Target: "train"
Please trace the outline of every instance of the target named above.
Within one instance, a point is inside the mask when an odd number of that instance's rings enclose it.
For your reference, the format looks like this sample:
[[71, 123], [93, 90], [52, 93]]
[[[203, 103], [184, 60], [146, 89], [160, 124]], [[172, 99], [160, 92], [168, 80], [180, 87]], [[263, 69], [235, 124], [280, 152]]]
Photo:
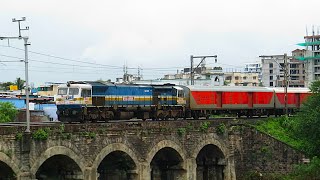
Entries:
[[239, 117], [244, 116], [250, 117], [254, 116], [271, 115], [280, 115], [285, 113], [285, 106], [291, 114], [297, 110], [311, 93], [308, 88], [288, 88], [287, 93], [287, 104], [285, 101], [285, 92], [284, 88], [234, 86], [186, 86], [170, 84], [154, 85], [119, 84], [95, 82], [68, 82], [67, 84], [58, 86], [58, 94], [56, 97], [57, 113], [59, 121], [64, 122], [91, 122], [128, 119], [156, 120], [179, 119], [194, 118], [192, 119], [208, 118], [212, 115], [217, 114], [234, 114]]

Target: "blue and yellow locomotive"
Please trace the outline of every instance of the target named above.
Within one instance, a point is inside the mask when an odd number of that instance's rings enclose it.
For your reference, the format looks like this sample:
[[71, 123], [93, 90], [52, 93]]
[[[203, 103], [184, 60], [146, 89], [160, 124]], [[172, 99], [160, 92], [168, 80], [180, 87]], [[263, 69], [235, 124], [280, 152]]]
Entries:
[[[77, 103], [64, 102], [60, 100], [57, 104], [57, 113], [60, 121], [65, 122], [70, 122], [103, 121], [123, 119], [129, 119], [136, 118], [145, 120], [146, 119], [163, 119], [184, 117], [185, 108], [186, 104], [184, 91], [182, 87], [176, 86], [171, 84], [161, 85], [134, 85], [130, 84], [126, 85], [120, 84], [106, 84], [94, 82], [87, 82], [91, 87], [91, 97], [86, 97], [88, 101], [81, 101], [71, 100], [71, 102], [79, 102]], [[78, 84], [80, 92], [83, 85]], [[73, 83], [73, 89], [78, 85]], [[76, 98], [81, 99], [81, 96]], [[67, 94], [66, 97], [70, 97]]]

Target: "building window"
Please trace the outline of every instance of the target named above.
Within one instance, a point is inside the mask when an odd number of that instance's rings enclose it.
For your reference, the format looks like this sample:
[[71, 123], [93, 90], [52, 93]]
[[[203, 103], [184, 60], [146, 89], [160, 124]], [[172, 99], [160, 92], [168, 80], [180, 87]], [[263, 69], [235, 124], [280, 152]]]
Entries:
[[273, 80], [273, 76], [270, 76], [269, 79], [272, 80]]
[[272, 74], [273, 74], [273, 70], [269, 70], [269, 73]]
[[253, 80], [256, 80], [257, 77], [255, 76], [253, 76]]
[[269, 68], [273, 68], [273, 63], [269, 63]]
[[235, 76], [235, 80], [239, 80], [239, 77], [237, 76]]
[[248, 78], [245, 76], [244, 75], [243, 80], [246, 80]]
[[274, 87], [273, 86], [273, 82], [270, 82], [270, 86]]

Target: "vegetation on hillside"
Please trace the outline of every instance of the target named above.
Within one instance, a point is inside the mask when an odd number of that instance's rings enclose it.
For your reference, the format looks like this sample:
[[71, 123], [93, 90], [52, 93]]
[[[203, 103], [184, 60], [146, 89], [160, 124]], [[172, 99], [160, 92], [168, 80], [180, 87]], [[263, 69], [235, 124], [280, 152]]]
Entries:
[[320, 81], [316, 81], [311, 85], [310, 89], [313, 93], [302, 106], [299, 113], [294, 117], [290, 117], [284, 116], [279, 118], [269, 119], [256, 125], [257, 129], [270, 135], [282, 141], [303, 152], [310, 157], [311, 160], [309, 164], [297, 165], [293, 173], [284, 177], [278, 179], [294, 179], [298, 180], [307, 179], [320, 179], [320, 157], [320, 137]]

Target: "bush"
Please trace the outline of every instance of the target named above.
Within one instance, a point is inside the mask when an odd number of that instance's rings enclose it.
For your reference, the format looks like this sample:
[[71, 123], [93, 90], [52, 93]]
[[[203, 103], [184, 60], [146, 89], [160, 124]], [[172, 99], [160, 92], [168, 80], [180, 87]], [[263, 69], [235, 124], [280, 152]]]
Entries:
[[204, 123], [203, 121], [200, 125], [200, 130], [203, 132], [207, 132], [208, 128], [209, 130], [210, 122], [206, 121]]
[[8, 102], [0, 102], [0, 123], [10, 122], [14, 121], [15, 118], [18, 112], [18, 111], [12, 103]]
[[50, 130], [50, 128], [47, 128], [43, 129], [41, 128], [39, 129], [32, 134], [32, 137], [36, 140], [47, 140], [49, 136]]
[[297, 165], [294, 169], [293, 173], [287, 176], [286, 179], [299, 180], [315, 179], [319, 179], [320, 175], [320, 170], [319, 172], [320, 166], [320, 158], [319, 158], [315, 156], [310, 162], [309, 164], [305, 164]]

